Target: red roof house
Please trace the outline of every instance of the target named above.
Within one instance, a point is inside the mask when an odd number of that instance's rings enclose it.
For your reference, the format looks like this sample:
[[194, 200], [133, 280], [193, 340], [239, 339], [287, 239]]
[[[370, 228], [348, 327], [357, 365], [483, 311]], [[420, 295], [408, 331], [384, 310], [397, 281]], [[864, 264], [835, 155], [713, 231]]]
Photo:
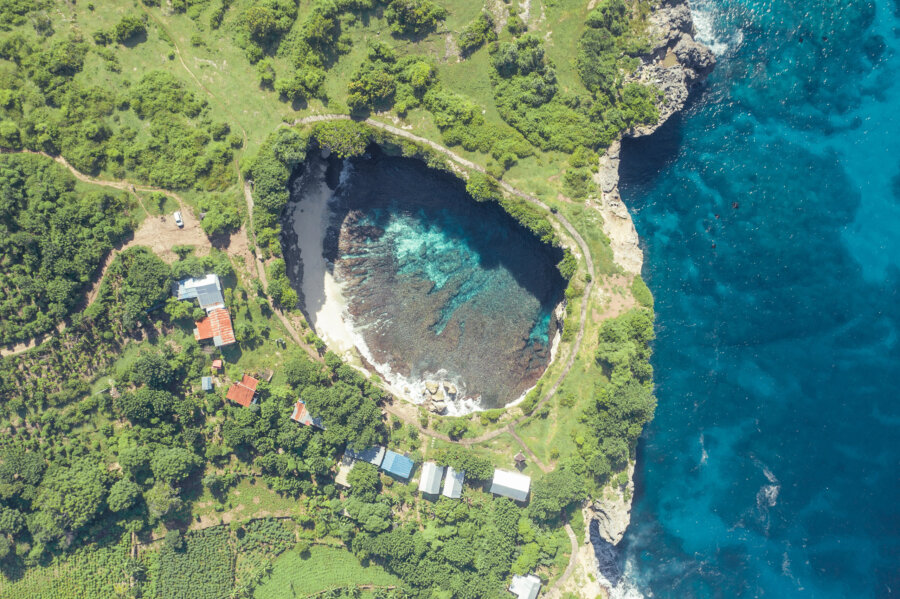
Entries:
[[209, 311], [208, 315], [201, 320], [196, 322], [196, 327], [194, 333], [195, 339], [200, 341], [212, 339], [216, 347], [226, 346], [235, 343], [235, 338], [231, 319], [228, 310], [224, 308], [216, 308]]
[[255, 402], [255, 395], [257, 386], [259, 381], [251, 376], [244, 374], [239, 382], [233, 384], [229, 389], [227, 393], [226, 398], [244, 407], [248, 407]]
[[212, 362], [212, 369], [216, 371], [218, 371], [222, 370], [223, 365], [223, 361], [220, 359], [214, 359]]

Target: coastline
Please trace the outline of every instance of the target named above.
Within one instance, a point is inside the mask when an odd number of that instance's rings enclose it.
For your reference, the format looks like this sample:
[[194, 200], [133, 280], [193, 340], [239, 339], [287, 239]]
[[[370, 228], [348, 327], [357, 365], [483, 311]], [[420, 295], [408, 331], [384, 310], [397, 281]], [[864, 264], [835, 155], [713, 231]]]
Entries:
[[[300, 281], [300, 294], [307, 318], [314, 331], [344, 358], [352, 357], [355, 341], [351, 328], [345, 323], [346, 302], [341, 289], [323, 255], [322, 249], [328, 226], [328, 210], [327, 205], [332, 193], [325, 180], [323, 162], [309, 161], [306, 169], [293, 185], [304, 186], [312, 178], [304, 195], [305, 201], [296, 201], [292, 198], [285, 215], [283, 230], [292, 237], [284, 247], [295, 249], [287, 259], [294, 281]], [[296, 218], [297, 211], [304, 213], [304, 218]]]
[[[711, 49], [695, 40], [697, 32], [688, 0], [665, 0], [650, 16], [651, 50], [633, 76], [633, 80], [656, 85], [664, 94], [658, 104], [660, 119], [655, 125], [638, 127], [625, 131], [619, 140], [615, 141], [599, 159], [599, 168], [593, 179], [600, 190], [599, 197], [588, 201], [603, 217], [603, 230], [609, 239], [615, 263], [631, 275], [640, 276], [644, 259], [639, 238], [630, 213], [618, 192], [621, 139], [649, 136], [662, 127], [669, 118], [683, 110], [686, 104], [715, 66], [716, 59]], [[620, 568], [617, 547], [629, 526], [634, 490], [634, 474], [636, 463], [629, 463], [627, 482], [623, 487], [606, 486], [600, 498], [589, 498], [582, 509], [590, 532], [584, 542], [593, 545], [594, 571], [600, 574], [599, 582], [609, 596], [633, 596], [622, 584], [623, 573]]]
[[[594, 178], [600, 190], [599, 197], [587, 200], [586, 205], [595, 208], [603, 218], [603, 232], [609, 237], [615, 263], [630, 275], [639, 275], [643, 264], [643, 254], [638, 236], [628, 209], [622, 200], [618, 188], [621, 139], [625, 137], [639, 137], [651, 135], [672, 116], [683, 110], [691, 96], [715, 66], [715, 58], [710, 49], [694, 40], [696, 30], [687, 0], [664, 1], [650, 16], [651, 51], [644, 57], [645, 62], [633, 74], [632, 79], [655, 85], [663, 92], [659, 102], [660, 120], [653, 126], [632, 128], [624, 133], [599, 159], [599, 168]], [[633, 478], [635, 463], [629, 465], [627, 483], [618, 489], [606, 488], [601, 498], [593, 498], [586, 502], [584, 511], [591, 533], [585, 541], [593, 546], [594, 573], [599, 573], [600, 584], [615, 596], [623, 596], [616, 546], [622, 539], [629, 524], [634, 487]], [[348, 118], [319, 115], [307, 118], [303, 122]], [[394, 127], [373, 121], [371, 125], [402, 136]], [[391, 391], [405, 399], [410, 399], [398, 385], [388, 384]], [[501, 180], [499, 185], [514, 195], [525, 196]], [[424, 141], [427, 145], [444, 154], [449, 152], [437, 144]], [[476, 170], [483, 170], [462, 159], [458, 160]]]

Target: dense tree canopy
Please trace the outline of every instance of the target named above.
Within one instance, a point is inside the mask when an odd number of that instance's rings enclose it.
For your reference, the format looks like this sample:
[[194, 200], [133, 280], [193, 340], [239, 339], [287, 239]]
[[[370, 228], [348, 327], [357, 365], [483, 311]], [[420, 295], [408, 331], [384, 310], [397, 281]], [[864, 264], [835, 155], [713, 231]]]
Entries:
[[34, 504], [37, 511], [29, 523], [29, 529], [37, 541], [46, 543], [59, 537], [65, 532], [77, 530], [85, 525], [98, 515], [106, 495], [108, 476], [104, 467], [90, 459], [84, 459], [75, 462], [69, 466], [58, 465], [49, 469], [41, 482]]
[[108, 269], [100, 290], [100, 304], [114, 305], [115, 311], [121, 314], [123, 325], [128, 328], [133, 326], [146, 315], [149, 309], [162, 304], [171, 292], [172, 276], [170, 267], [145, 246], [134, 246], [118, 254]]
[[20, 340], [48, 331], [70, 312], [101, 263], [105, 254], [133, 228], [134, 220], [128, 214], [124, 196], [93, 192], [83, 193], [76, 190], [75, 179], [63, 167], [44, 157], [29, 155], [0, 155], [0, 300], [0, 343]]

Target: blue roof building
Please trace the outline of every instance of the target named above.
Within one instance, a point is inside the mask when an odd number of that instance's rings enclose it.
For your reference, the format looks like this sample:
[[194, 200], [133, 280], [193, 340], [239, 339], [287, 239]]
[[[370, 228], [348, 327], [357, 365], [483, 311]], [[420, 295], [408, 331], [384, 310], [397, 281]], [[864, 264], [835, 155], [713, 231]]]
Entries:
[[387, 473], [404, 480], [410, 477], [414, 464], [412, 460], [391, 450], [387, 450], [381, 465], [381, 468]]
[[202, 390], [208, 392], [213, 390], [213, 384], [212, 377], [208, 376], [204, 376], [201, 380], [201, 386]]

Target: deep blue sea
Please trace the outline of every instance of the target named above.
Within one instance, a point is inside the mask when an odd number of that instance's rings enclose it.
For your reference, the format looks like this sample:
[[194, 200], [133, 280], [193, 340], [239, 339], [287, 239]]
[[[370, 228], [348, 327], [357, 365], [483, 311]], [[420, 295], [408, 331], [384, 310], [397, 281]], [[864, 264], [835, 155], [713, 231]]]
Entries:
[[699, 1], [694, 4], [702, 39], [714, 45], [720, 63], [690, 109], [651, 138], [630, 142], [623, 147], [622, 195], [633, 212], [645, 249], [644, 275], [656, 298], [658, 336], [654, 358], [659, 408], [639, 447], [636, 503], [624, 546], [627, 594], [660, 597], [900, 597], [900, 221], [900, 1], [748, 0]]

